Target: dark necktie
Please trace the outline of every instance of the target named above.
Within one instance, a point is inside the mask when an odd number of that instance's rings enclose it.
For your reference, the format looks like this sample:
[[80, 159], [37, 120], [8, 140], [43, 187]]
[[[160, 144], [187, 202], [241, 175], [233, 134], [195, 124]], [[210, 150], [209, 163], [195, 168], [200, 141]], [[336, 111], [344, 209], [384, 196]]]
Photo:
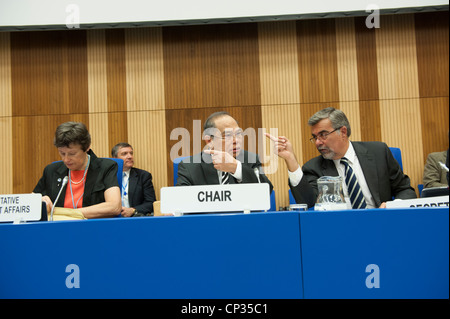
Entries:
[[221, 184], [229, 184], [229, 173], [227, 172], [222, 172], [221, 177]]
[[362, 209], [366, 208], [366, 203], [360, 186], [355, 175], [353, 170], [350, 166], [347, 158], [343, 157], [340, 162], [345, 166], [345, 181], [347, 186], [348, 192], [353, 209]]

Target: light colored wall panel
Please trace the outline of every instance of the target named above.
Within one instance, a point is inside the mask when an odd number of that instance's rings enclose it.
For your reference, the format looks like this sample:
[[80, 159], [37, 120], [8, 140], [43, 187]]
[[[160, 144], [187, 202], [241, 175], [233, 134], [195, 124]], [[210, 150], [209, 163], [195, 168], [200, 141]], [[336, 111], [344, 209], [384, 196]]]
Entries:
[[127, 117], [128, 121], [128, 142], [133, 146], [135, 155], [135, 167], [149, 171], [152, 175], [157, 199], [160, 200], [160, 188], [169, 185], [167, 177], [167, 160], [166, 142], [165, 111], [140, 111], [138, 112], [129, 112]]
[[127, 101], [128, 111], [153, 110], [159, 110], [164, 109], [164, 74], [163, 59], [162, 28], [142, 28], [140, 29], [127, 29], [125, 33], [127, 88]]
[[354, 21], [353, 17], [346, 19], [336, 19], [336, 39], [337, 59], [340, 108], [346, 115], [350, 123], [352, 131], [351, 134], [351, 140], [357, 141], [361, 140], [360, 110], [358, 86], [358, 80], [357, 57], [355, 32]]
[[336, 19], [336, 43], [337, 57], [338, 75], [339, 93], [340, 101], [359, 101], [358, 84], [357, 57], [356, 49], [355, 30], [353, 17], [346, 19]]
[[[277, 130], [279, 136], [285, 136], [292, 142], [297, 153], [298, 158], [302, 158], [301, 147], [301, 131], [299, 127], [301, 121], [299, 101], [300, 101], [297, 46], [296, 23], [290, 22], [265, 23], [258, 24], [259, 55], [260, 63], [262, 115], [262, 126], [269, 134], [273, 129]], [[274, 154], [273, 143], [265, 138], [264, 149], [264, 157], [260, 157], [266, 173], [274, 186], [277, 208], [289, 206], [288, 189], [288, 177], [287, 168], [284, 161]]]
[[379, 93], [380, 100], [384, 99], [407, 98], [414, 98], [419, 97], [419, 87], [417, 63], [416, 42], [414, 26], [414, 16], [410, 15], [392, 16], [388, 15], [381, 18], [381, 26], [376, 32], [376, 42], [377, 62]]
[[[304, 165], [301, 161], [302, 157], [302, 139], [308, 138], [302, 135], [301, 125], [307, 125], [307, 123], [301, 123], [300, 105], [296, 104], [288, 105], [262, 106], [262, 120], [263, 126], [270, 134], [270, 129], [274, 128], [278, 129], [278, 135], [287, 137], [291, 141], [298, 160], [300, 161], [300, 165]], [[269, 149], [273, 147], [273, 143], [266, 138], [265, 151], [266, 156], [273, 155], [270, 159], [270, 162], [265, 164], [271, 167], [264, 168], [266, 172], [273, 171], [275, 172], [267, 175], [273, 184], [276, 195], [276, 201], [277, 207], [285, 207], [289, 205], [289, 201], [288, 192], [289, 188], [288, 183], [288, 173], [286, 165], [283, 159], [280, 158]]]
[[91, 30], [87, 32], [87, 46], [88, 68], [89, 113], [89, 129], [92, 140], [92, 148], [98, 157], [109, 157], [108, 130], [108, 116], [107, 87], [106, 45], [105, 38], [105, 34], [104, 30]]
[[399, 147], [402, 153], [403, 171], [411, 178], [411, 186], [417, 190], [417, 184], [422, 183], [423, 169], [423, 150], [422, 131], [420, 113], [420, 99], [400, 99], [398, 100], [380, 100], [381, 127], [382, 133], [382, 141], [391, 147]]
[[11, 117], [12, 113], [11, 88], [11, 70], [10, 47], [10, 38], [9, 33], [4, 32], [0, 32], [0, 112], [0, 148], [1, 152], [0, 159], [0, 176], [2, 177], [0, 181], [0, 194], [5, 194], [12, 193], [13, 189], [13, 178], [12, 155], [12, 126]]
[[89, 101], [89, 113], [99, 113], [108, 111], [107, 103], [107, 78], [106, 55], [106, 51], [105, 34], [104, 30], [91, 30], [87, 32], [87, 45], [88, 67], [88, 79]]
[[297, 37], [299, 65], [300, 103], [316, 103], [339, 102], [339, 97], [338, 76], [336, 42], [336, 27], [334, 19], [324, 19], [320, 20], [301, 20], [297, 21]]
[[10, 41], [10, 34], [6, 32], [0, 32], [0, 90], [0, 117], [11, 116], [12, 114], [11, 107], [12, 109], [11, 84], [11, 64]]
[[13, 174], [12, 151], [12, 117], [0, 117], [0, 148], [2, 151], [0, 157], [0, 174], [1, 178], [0, 185], [0, 194], [9, 194], [13, 193]]
[[296, 25], [294, 21], [286, 21], [288, 22], [266, 23], [262, 23], [258, 24], [258, 33], [261, 81], [261, 104], [266, 105], [300, 103], [299, 87], [298, 64], [296, 30]]
[[361, 131], [360, 112], [360, 105], [359, 101], [347, 102], [349, 101], [343, 101], [345, 102], [340, 102], [340, 110], [342, 110], [346, 115], [349, 121], [351, 128], [351, 133], [350, 140], [355, 141], [361, 141], [362, 139]]
[[92, 149], [98, 157], [110, 157], [110, 150], [107, 137], [106, 137], [108, 130], [108, 113], [89, 113], [89, 131], [91, 135], [91, 147]]
[[404, 172], [410, 177], [412, 187], [417, 188], [417, 184], [422, 183], [423, 167], [423, 152], [422, 131], [420, 113], [419, 86], [417, 63], [416, 41], [413, 15], [404, 15], [396, 17], [388, 16], [383, 16], [380, 29], [376, 31], [376, 42], [378, 79], [380, 104], [380, 115], [382, 140], [392, 147], [399, 147], [402, 151], [402, 157]]

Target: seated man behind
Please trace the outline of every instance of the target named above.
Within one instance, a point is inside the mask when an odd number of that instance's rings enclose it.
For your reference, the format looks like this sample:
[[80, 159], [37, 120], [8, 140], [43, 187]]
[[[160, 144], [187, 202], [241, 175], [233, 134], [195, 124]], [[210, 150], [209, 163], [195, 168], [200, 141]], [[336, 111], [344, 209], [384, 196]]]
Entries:
[[155, 193], [152, 181], [152, 175], [147, 171], [133, 167], [134, 163], [134, 152], [132, 146], [127, 143], [118, 143], [113, 148], [111, 152], [113, 158], [121, 158], [124, 162], [123, 169], [122, 194], [122, 208], [121, 215], [124, 217], [149, 216], [153, 216], [153, 203], [156, 199]]

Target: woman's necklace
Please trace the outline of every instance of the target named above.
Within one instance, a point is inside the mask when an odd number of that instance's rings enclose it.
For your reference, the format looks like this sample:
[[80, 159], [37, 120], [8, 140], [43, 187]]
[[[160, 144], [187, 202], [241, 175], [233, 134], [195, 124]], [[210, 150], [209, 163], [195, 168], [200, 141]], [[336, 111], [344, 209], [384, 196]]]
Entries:
[[74, 199], [72, 187], [72, 183], [76, 185], [82, 183], [80, 182], [84, 181], [83, 189], [85, 184], [85, 179], [87, 171], [89, 166], [90, 160], [90, 155], [88, 155], [88, 159], [83, 176], [83, 178], [78, 182], [72, 182], [71, 177], [71, 172], [69, 169], [69, 178], [70, 182], [69, 185], [70, 189], [73, 208], [76, 209], [78, 208], [78, 204], [80, 200], [83, 197], [84, 193], [84, 189], [82, 195], [80, 196], [75, 205]]
[[71, 175], [71, 170], [69, 170], [69, 178], [70, 182], [74, 184], [75, 185], [77, 185], [81, 183], [85, 178], [89, 164], [90, 160], [90, 156], [88, 153], [88, 159], [87, 164], [85, 168], [83, 176], [81, 180], [77, 182], [73, 181], [72, 182]]

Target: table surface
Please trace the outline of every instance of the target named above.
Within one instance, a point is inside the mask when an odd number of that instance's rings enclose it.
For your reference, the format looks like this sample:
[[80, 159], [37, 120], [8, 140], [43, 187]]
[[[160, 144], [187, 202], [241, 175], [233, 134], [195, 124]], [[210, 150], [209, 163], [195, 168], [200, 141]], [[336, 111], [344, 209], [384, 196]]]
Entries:
[[[416, 208], [412, 209], [376, 209], [361, 211], [285, 212], [187, 215], [179, 217], [112, 218], [95, 220], [40, 222], [21, 224], [0, 224], [0, 298], [186, 298], [270, 299], [335, 298], [449, 298], [449, 231], [448, 208]], [[79, 288], [70, 287], [79, 282]]]

